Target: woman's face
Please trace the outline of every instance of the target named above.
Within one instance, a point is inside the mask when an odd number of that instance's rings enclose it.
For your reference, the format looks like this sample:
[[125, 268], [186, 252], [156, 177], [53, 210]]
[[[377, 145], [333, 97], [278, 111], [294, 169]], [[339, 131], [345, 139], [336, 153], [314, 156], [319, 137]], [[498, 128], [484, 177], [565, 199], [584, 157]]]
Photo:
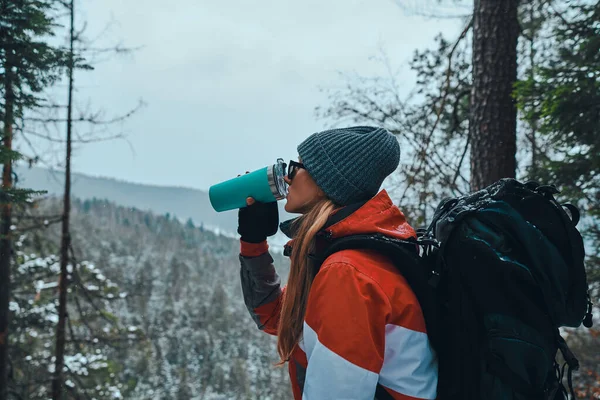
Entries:
[[[290, 213], [298, 213], [303, 214], [309, 211], [313, 205], [326, 196], [324, 193], [317, 185], [306, 169], [300, 168], [297, 171], [292, 181], [286, 175], [285, 180], [289, 186], [287, 198], [287, 202], [285, 206], [285, 210]], [[302, 162], [300, 158], [298, 162]]]

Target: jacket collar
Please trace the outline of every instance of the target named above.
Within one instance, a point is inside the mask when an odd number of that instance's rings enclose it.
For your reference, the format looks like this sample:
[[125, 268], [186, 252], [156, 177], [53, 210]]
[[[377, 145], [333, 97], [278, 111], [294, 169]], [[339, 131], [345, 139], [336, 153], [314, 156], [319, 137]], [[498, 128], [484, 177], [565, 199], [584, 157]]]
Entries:
[[[398, 207], [394, 205], [386, 190], [382, 190], [370, 200], [356, 203], [337, 209], [331, 214], [327, 222], [319, 234], [331, 238], [337, 238], [357, 234], [364, 234], [377, 233], [400, 239], [406, 239], [416, 236], [414, 229], [408, 223], [404, 215]], [[298, 231], [296, 222], [299, 217], [285, 221], [280, 224], [281, 231], [292, 240]]]

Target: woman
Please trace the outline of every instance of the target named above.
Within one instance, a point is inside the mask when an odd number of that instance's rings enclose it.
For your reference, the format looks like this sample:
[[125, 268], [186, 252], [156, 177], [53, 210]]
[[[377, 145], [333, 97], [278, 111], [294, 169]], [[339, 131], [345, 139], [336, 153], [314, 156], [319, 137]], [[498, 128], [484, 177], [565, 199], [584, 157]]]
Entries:
[[393, 238], [406, 239], [415, 236], [415, 232], [384, 190], [378, 191], [384, 179], [398, 167], [400, 153], [399, 145], [395, 137], [383, 128], [353, 127], [320, 132], [312, 135], [298, 146], [299, 162], [291, 162], [286, 180], [289, 185], [286, 211], [303, 215], [291, 223], [282, 223], [282, 231], [292, 238], [286, 247], [286, 253], [291, 253], [291, 265], [287, 286], [282, 289], [265, 239], [277, 231], [278, 219], [276, 203], [264, 204], [248, 199], [249, 206], [240, 210], [238, 231], [241, 235], [241, 276], [245, 302], [250, 313], [260, 329], [278, 336], [278, 352], [282, 362], [288, 362], [295, 399], [369, 399], [378, 398], [411, 399], [435, 399], [437, 383], [437, 362], [427, 337], [423, 315], [416, 297], [405, 280], [390, 261], [381, 255], [369, 250], [344, 250], [329, 256], [320, 266], [313, 261], [326, 240], [356, 234], [380, 233]]

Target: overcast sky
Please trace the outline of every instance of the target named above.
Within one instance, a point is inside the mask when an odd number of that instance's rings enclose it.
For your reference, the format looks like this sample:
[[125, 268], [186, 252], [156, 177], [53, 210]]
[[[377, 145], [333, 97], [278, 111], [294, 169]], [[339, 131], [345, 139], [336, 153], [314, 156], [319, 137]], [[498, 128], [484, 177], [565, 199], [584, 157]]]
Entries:
[[[73, 163], [75, 171], [96, 176], [112, 177], [133, 182], [181, 186], [206, 189], [212, 184], [273, 162], [277, 157], [296, 158], [296, 145], [312, 133], [331, 126], [332, 122], [315, 118], [314, 107], [327, 105], [326, 96], [318, 89], [343, 85], [339, 72], [374, 76], [387, 74], [385, 67], [374, 59], [384, 49], [394, 68], [403, 68], [415, 50], [433, 46], [433, 38], [442, 31], [452, 41], [462, 28], [460, 19], [443, 20], [418, 17], [399, 6], [397, 1], [414, 10], [420, 2], [413, 0], [271, 0], [256, 2], [236, 0], [101, 0], [84, 0], [79, 3], [84, 12], [79, 21], [88, 20], [88, 33], [99, 32], [108, 21], [115, 21], [102, 43], [114, 43], [121, 40], [128, 46], [144, 46], [131, 56], [115, 57], [98, 65], [94, 72], [78, 72], [76, 78], [81, 87], [75, 95], [79, 104], [91, 104], [106, 111], [108, 116], [128, 111], [141, 99], [148, 105], [125, 123], [112, 129], [125, 132], [134, 151], [123, 141], [87, 145], [77, 150]], [[405, 69], [397, 81], [408, 90], [413, 86], [414, 76]]]

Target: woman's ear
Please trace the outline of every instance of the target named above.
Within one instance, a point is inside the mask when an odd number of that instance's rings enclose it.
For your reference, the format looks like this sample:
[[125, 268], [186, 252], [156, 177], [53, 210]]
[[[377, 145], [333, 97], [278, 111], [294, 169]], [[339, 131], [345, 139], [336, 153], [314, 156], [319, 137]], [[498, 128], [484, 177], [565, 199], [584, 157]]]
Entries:
[[321, 198], [325, 198], [327, 197], [324, 191], [318, 186], [317, 185], [318, 191], [318, 197]]

